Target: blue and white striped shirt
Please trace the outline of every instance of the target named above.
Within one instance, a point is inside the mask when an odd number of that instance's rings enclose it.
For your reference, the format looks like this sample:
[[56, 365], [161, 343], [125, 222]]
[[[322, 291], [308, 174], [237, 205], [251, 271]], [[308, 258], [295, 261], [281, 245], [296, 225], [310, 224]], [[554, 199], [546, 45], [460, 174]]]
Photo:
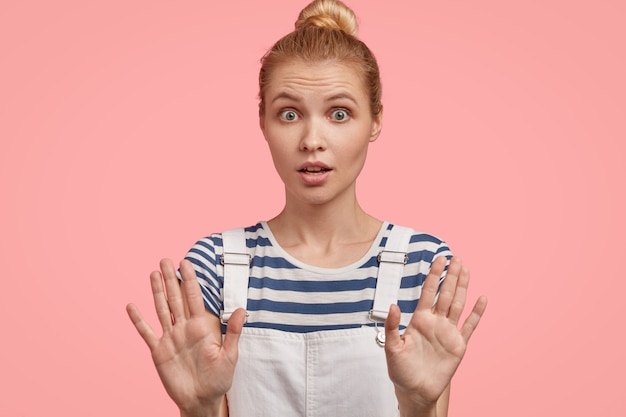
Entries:
[[[369, 319], [369, 313], [372, 308], [378, 270], [378, 254], [384, 247], [392, 224], [385, 222], [367, 253], [357, 261], [341, 268], [324, 268], [308, 265], [292, 257], [277, 243], [265, 221], [245, 229], [247, 249], [252, 256], [249, 282], [246, 327], [266, 328], [299, 333], [360, 327], [364, 325], [375, 325]], [[421, 288], [435, 257], [444, 256], [450, 259], [452, 255], [445, 242], [429, 234], [415, 232], [410, 239], [408, 261], [405, 266], [398, 297], [398, 304], [402, 312], [401, 329], [406, 327], [417, 304], [421, 293]], [[194, 265], [201, 288], [206, 308], [218, 317], [222, 309], [223, 271], [219, 258], [223, 252], [221, 234], [214, 234], [198, 241], [185, 257]]]

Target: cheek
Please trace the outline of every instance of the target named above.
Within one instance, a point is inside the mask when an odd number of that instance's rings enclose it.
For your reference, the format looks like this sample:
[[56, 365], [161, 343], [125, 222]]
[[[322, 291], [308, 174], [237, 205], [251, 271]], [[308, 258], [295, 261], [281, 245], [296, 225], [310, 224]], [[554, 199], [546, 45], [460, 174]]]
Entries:
[[285, 165], [289, 159], [289, 151], [283, 143], [272, 140], [273, 139], [267, 140], [268, 145], [275, 167], [278, 168], [282, 165]]
[[355, 159], [359, 159], [366, 155], [370, 142], [370, 134], [369, 130], [361, 129], [356, 134], [351, 137], [354, 139], [346, 143], [345, 143], [341, 150], [345, 155], [351, 155]]

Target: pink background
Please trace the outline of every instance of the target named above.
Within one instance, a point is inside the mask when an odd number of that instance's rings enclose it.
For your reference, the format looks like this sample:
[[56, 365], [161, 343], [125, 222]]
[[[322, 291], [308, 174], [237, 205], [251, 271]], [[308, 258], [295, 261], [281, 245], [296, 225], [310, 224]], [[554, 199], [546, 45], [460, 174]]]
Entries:
[[[86, 1], [25, 1], [0, 4], [0, 260], [2, 265], [0, 375], [0, 416], [44, 416], [176, 415], [174, 407], [162, 389], [147, 350], [123, 310], [127, 302], [136, 302], [155, 325], [147, 276], [161, 257], [181, 258], [198, 237], [229, 227], [247, 225], [274, 215], [282, 206], [282, 191], [256, 120], [258, 59], [277, 38], [290, 30], [303, 2], [280, 0], [238, 2]], [[359, 186], [362, 205], [376, 216], [442, 236], [472, 269], [471, 297], [487, 294], [491, 303], [454, 381], [451, 416], [626, 416], [622, 379], [626, 370], [623, 315], [624, 299], [626, 111], [625, 7], [622, 1], [383, 1], [349, 1], [361, 20], [361, 37], [379, 57], [384, 82], [385, 126], [379, 141], [374, 144]]]

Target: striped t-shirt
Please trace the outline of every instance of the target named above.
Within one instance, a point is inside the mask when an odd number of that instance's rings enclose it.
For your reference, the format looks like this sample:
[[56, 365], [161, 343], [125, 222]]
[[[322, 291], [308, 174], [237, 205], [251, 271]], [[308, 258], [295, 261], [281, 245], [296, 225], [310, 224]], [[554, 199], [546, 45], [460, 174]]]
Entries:
[[[369, 318], [369, 313], [372, 308], [378, 270], [378, 254], [384, 247], [392, 224], [385, 222], [367, 253], [357, 261], [341, 268], [324, 268], [308, 265], [292, 257], [278, 244], [266, 222], [261, 222], [245, 229], [246, 245], [252, 257], [249, 280], [246, 327], [267, 328], [284, 331], [302, 333], [325, 330], [353, 328], [374, 324]], [[401, 281], [397, 304], [402, 312], [401, 329], [406, 327], [417, 305], [421, 292], [421, 288], [435, 257], [445, 256], [449, 259], [452, 255], [445, 242], [429, 234], [415, 232], [410, 239], [408, 258]], [[218, 317], [222, 309], [223, 273], [220, 257], [223, 252], [221, 234], [214, 234], [198, 241], [185, 257], [194, 265], [206, 308]]]

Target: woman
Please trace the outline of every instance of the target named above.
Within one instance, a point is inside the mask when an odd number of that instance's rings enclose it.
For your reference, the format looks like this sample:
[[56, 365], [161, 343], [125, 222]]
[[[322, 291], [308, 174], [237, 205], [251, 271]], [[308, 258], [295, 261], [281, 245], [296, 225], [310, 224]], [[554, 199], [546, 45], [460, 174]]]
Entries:
[[155, 305], [164, 334], [159, 339], [133, 304], [128, 306], [129, 316], [150, 349], [162, 382], [184, 416], [398, 416], [447, 416], [450, 381], [463, 356], [470, 337], [486, 307], [486, 299], [481, 297], [459, 331], [457, 325], [464, 306], [469, 273], [458, 258], [452, 258], [447, 245], [437, 238], [376, 219], [361, 209], [356, 197], [356, 180], [366, 160], [368, 145], [379, 137], [382, 125], [381, 87], [377, 63], [368, 48], [356, 38], [355, 14], [340, 1], [316, 0], [301, 12], [294, 31], [278, 41], [264, 57], [260, 74], [260, 126], [285, 189], [285, 208], [273, 219], [250, 227], [202, 238], [180, 264], [179, 278], [172, 262], [165, 259], [151, 277]]

